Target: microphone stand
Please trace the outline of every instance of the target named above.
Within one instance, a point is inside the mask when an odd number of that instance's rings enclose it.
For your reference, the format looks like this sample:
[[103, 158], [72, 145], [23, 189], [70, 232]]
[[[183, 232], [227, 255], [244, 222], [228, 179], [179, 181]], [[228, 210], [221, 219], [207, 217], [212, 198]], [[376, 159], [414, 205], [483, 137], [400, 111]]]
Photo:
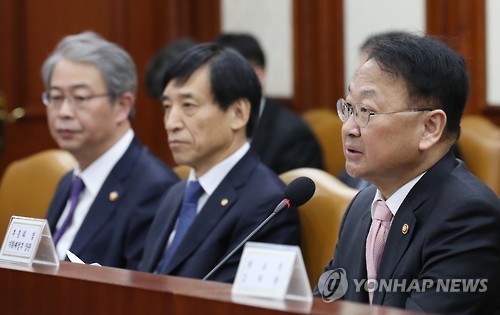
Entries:
[[223, 265], [229, 258], [233, 256], [235, 252], [239, 250], [252, 236], [256, 233], [272, 218], [276, 215], [276, 212], [273, 212], [255, 229], [241, 242], [240, 242], [236, 248], [235, 248], [208, 273], [202, 280], [205, 280], [209, 278], [213, 273], [219, 269], [221, 265]]

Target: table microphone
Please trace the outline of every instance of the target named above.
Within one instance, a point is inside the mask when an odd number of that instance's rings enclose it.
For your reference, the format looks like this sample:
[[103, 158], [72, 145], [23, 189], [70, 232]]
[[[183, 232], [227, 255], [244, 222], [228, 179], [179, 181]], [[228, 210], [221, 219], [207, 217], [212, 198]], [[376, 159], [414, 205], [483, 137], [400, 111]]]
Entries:
[[242, 241], [225, 257], [201, 280], [206, 280], [215, 272], [231, 257], [256, 233], [271, 219], [285, 208], [287, 209], [291, 207], [297, 207], [302, 205], [311, 199], [315, 191], [315, 184], [309, 177], [298, 177], [291, 182], [285, 189], [284, 193], [285, 197], [278, 205], [269, 216]]

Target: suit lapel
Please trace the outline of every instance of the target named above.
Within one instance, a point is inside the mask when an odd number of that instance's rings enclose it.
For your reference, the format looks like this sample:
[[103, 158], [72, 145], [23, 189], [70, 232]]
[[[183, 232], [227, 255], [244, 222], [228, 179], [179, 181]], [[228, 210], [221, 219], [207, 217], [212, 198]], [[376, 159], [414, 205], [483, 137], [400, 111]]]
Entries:
[[174, 228], [179, 212], [185, 191], [186, 187], [186, 181], [182, 181], [171, 188], [166, 199], [169, 203], [162, 203], [159, 210], [159, 214], [154, 221], [155, 226], [151, 228], [151, 231], [158, 232], [158, 236], [154, 236], [155, 242], [151, 251], [152, 255], [146, 258], [148, 262], [145, 268], [151, 272], [156, 271], [158, 264], [163, 258], [165, 252], [168, 239]]
[[[411, 242], [417, 221], [414, 212], [415, 208], [410, 204], [403, 203], [397, 213], [393, 220], [386, 243], [377, 275], [377, 279], [391, 279], [396, 268]], [[381, 304], [385, 296], [385, 291], [379, 292], [377, 290], [374, 294], [373, 304]], [[405, 224], [408, 228], [404, 228]], [[406, 234], [402, 232], [405, 230]]]
[[[172, 257], [168, 266], [167, 265], [166, 273], [168, 274], [191, 255], [210, 234], [213, 230], [235, 203], [238, 197], [236, 190], [227, 181], [223, 181], [209, 199], [199, 213], [180, 244], [177, 250]], [[227, 203], [221, 201], [227, 199]]]
[[67, 203], [69, 197], [71, 185], [72, 175], [73, 177], [73, 171], [66, 174], [59, 184], [56, 192], [52, 201], [49, 209], [47, 213], [47, 219], [51, 232], [54, 233], [58, 221]]
[[120, 199], [125, 193], [125, 186], [120, 181], [110, 175], [100, 190], [81, 226], [71, 246], [71, 251], [78, 255], [85, 247], [99, 232], [109, 221], [115, 212], [118, 201], [111, 201], [109, 196], [111, 192], [117, 192]]
[[366, 278], [367, 273], [366, 264], [366, 249], [365, 251], [366, 244], [366, 240], [371, 224], [371, 212], [369, 208], [368, 207], [368, 212], [365, 213], [362, 218], [361, 224], [361, 228], [363, 232], [359, 234], [363, 237], [359, 240], [359, 244], [363, 244], [363, 250], [359, 252], [360, 256], [360, 261], [363, 263], [360, 263], [358, 268], [358, 272], [357, 274], [365, 278]]
[[[346, 259], [349, 261], [354, 261], [359, 262], [353, 266], [354, 274], [349, 278], [355, 279], [359, 281], [367, 278], [366, 255], [366, 249], [365, 251], [366, 244], [366, 240], [371, 224], [371, 214], [370, 207], [372, 198], [368, 198], [365, 205], [355, 205], [363, 209], [367, 209], [361, 217], [360, 223], [354, 234], [356, 238], [348, 243], [355, 244], [361, 244], [352, 248], [358, 248], [352, 251], [354, 257]], [[352, 295], [350, 299], [354, 301], [366, 303], [369, 301], [368, 294], [364, 289], [359, 292], [355, 292], [355, 285], [351, 286], [352, 290]]]
[[[110, 224], [114, 213], [117, 209], [118, 205], [126, 198], [126, 180], [133, 172], [135, 164], [145, 150], [135, 136], [128, 149], [122, 157], [113, 168], [99, 191], [86, 216], [71, 246], [71, 251], [78, 255], [85, 247], [98, 233], [106, 224]], [[111, 193], [117, 193], [118, 199], [109, 197]]]

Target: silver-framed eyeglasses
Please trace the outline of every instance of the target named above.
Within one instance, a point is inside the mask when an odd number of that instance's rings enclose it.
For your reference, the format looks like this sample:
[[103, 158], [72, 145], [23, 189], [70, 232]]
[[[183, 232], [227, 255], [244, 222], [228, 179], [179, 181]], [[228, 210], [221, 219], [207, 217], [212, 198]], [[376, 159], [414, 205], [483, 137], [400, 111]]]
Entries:
[[417, 109], [409, 109], [397, 111], [387, 112], [375, 112], [371, 110], [362, 104], [357, 104], [353, 105], [347, 102], [341, 97], [337, 102], [337, 112], [339, 117], [344, 124], [354, 112], [354, 119], [357, 125], [361, 127], [365, 127], [370, 121], [370, 117], [374, 115], [389, 114], [401, 113], [408, 112], [417, 112], [430, 111], [434, 110], [429, 108]]
[[67, 98], [68, 102], [78, 109], [85, 107], [91, 99], [102, 97], [109, 96], [109, 93], [85, 95], [82, 93], [75, 93], [65, 94], [61, 92], [57, 91], [46, 91], [42, 93], [42, 101], [45, 106], [52, 108], [60, 108]]

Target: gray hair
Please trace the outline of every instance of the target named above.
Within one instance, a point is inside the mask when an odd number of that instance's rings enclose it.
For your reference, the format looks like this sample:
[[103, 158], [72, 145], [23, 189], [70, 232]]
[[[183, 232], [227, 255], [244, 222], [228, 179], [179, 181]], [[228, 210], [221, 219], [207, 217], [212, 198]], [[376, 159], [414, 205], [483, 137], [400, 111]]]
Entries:
[[94, 32], [88, 31], [81, 33], [64, 37], [58, 44], [55, 49], [43, 64], [41, 72], [46, 90], [49, 88], [53, 71], [57, 63], [62, 59], [89, 64], [95, 66], [99, 70], [107, 88], [111, 101], [113, 101], [126, 92], [131, 92], [135, 97], [137, 89], [137, 77], [135, 65], [131, 57], [124, 49], [113, 43], [106, 40]]

